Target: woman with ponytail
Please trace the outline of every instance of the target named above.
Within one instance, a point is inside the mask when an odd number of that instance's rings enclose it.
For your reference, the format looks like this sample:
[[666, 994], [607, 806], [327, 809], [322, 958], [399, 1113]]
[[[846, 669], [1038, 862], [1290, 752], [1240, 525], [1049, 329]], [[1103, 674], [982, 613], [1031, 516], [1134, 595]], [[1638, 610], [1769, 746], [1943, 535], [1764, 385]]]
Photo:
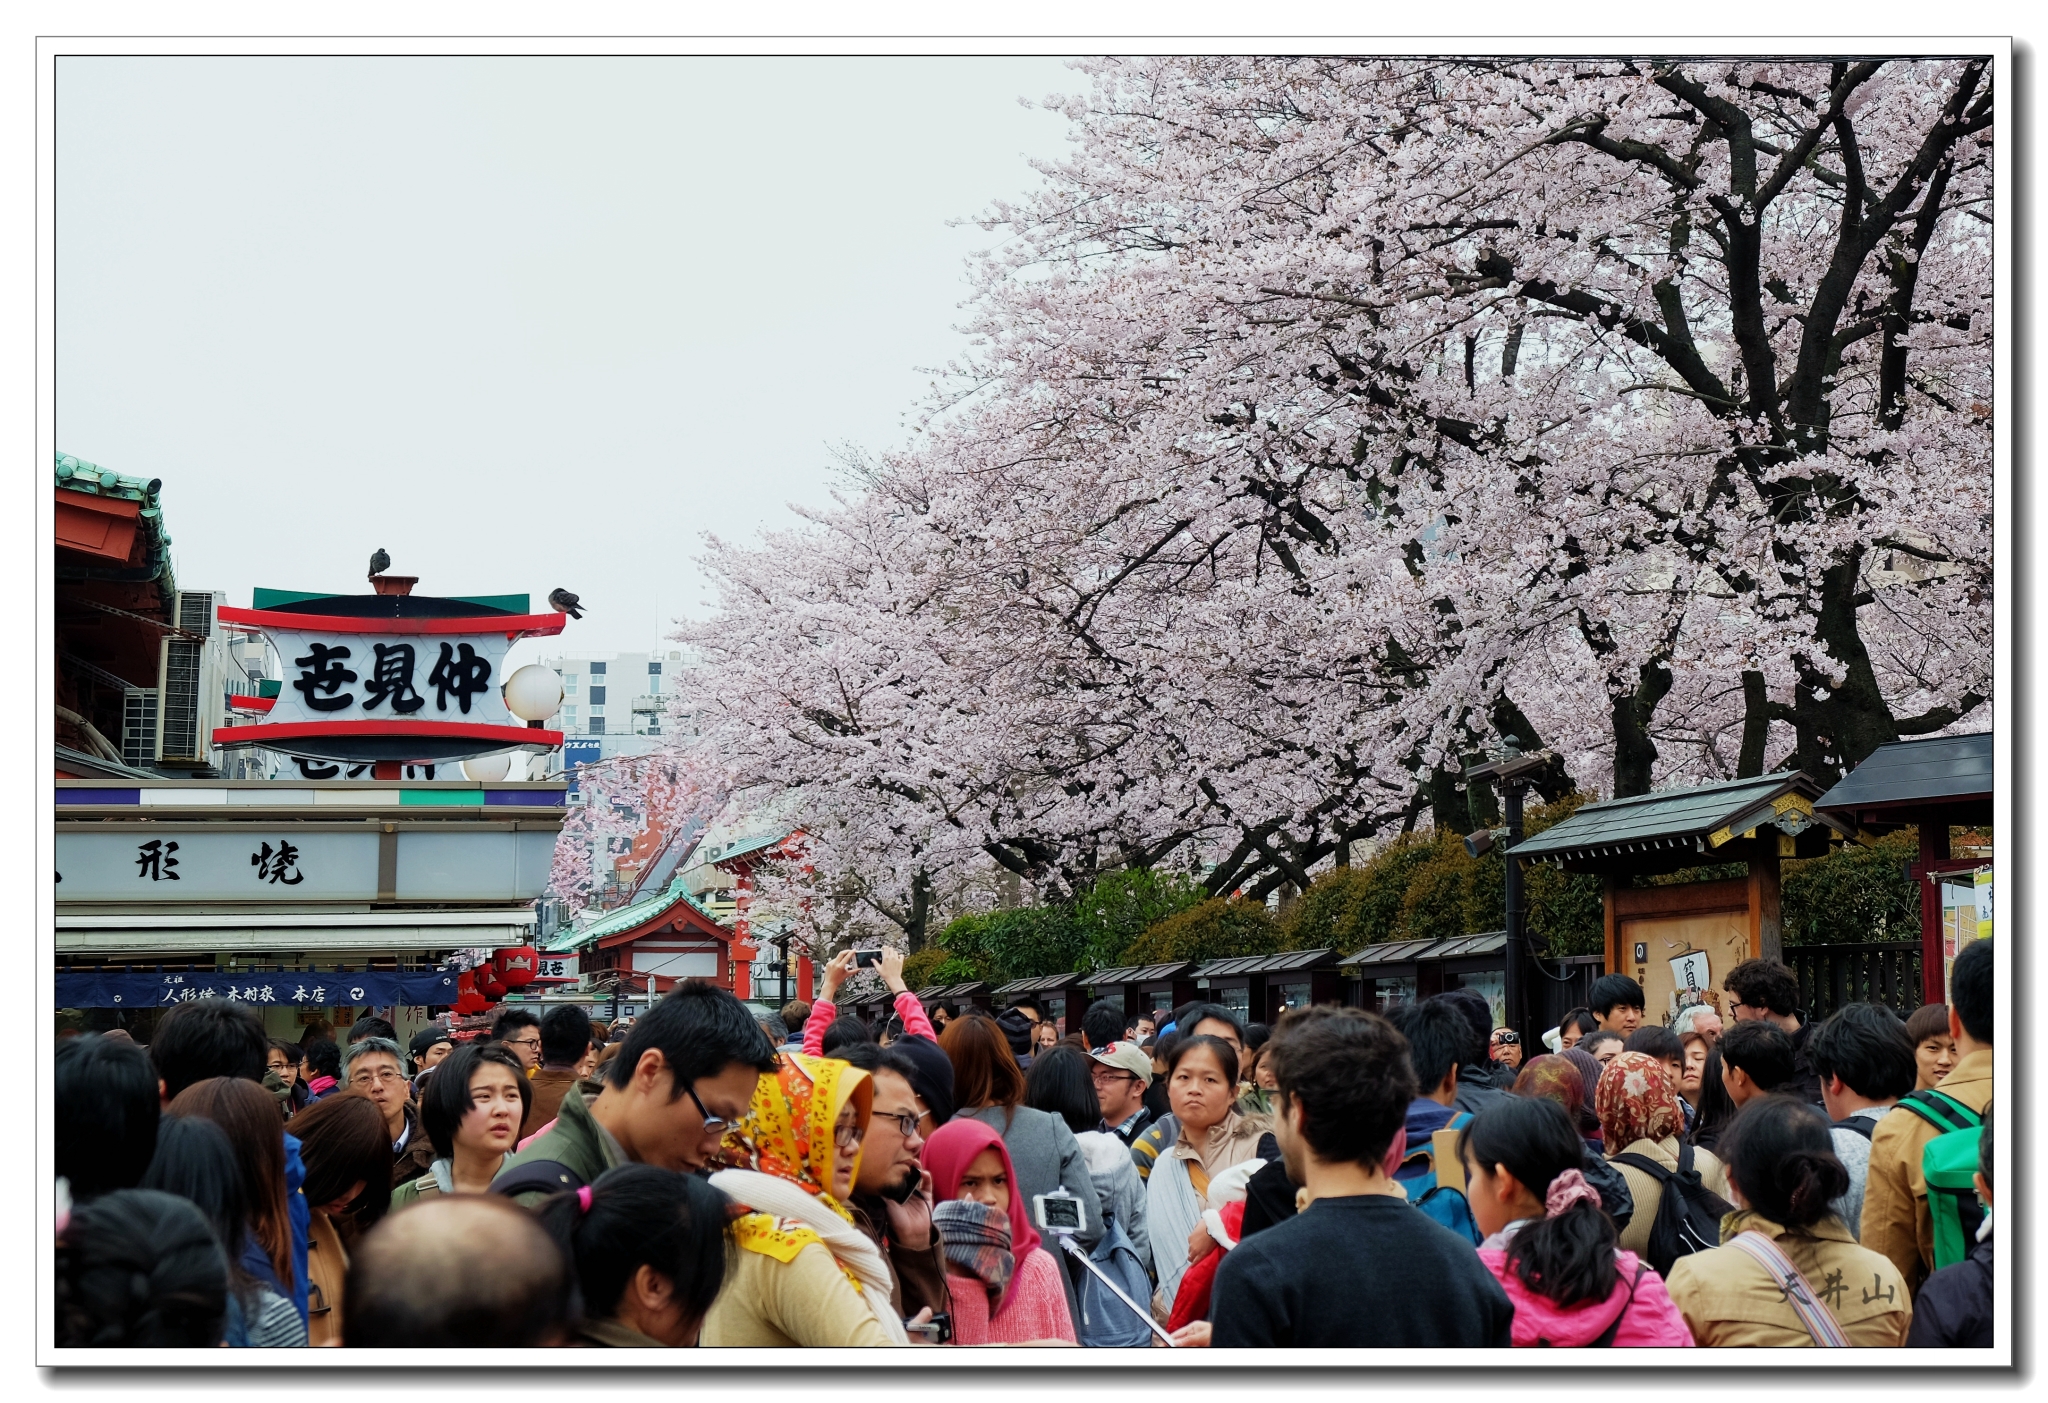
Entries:
[[1735, 1212], [1722, 1219], [1720, 1247], [1679, 1258], [1670, 1275], [1670, 1295], [1700, 1345], [1721, 1347], [1902, 1346], [1913, 1310], [1904, 1278], [1884, 1255], [1861, 1246], [1830, 1206], [1848, 1186], [1848, 1172], [1835, 1155], [1827, 1119], [1815, 1108], [1792, 1095], [1772, 1094], [1749, 1100], [1729, 1123], [1720, 1141]]
[[582, 1344], [603, 1347], [677, 1347], [693, 1345], [725, 1281], [730, 1253], [730, 1201], [701, 1178], [644, 1164], [626, 1163], [606, 1172], [590, 1185], [546, 1199], [538, 1209], [539, 1219], [573, 1266], [583, 1301]]
[[1616, 1229], [1582, 1170], [1584, 1144], [1569, 1114], [1553, 1099], [1516, 1097], [1482, 1110], [1460, 1135], [1459, 1152], [1465, 1166], [1467, 1198], [1481, 1230], [1488, 1234], [1478, 1251], [1515, 1306], [1511, 1343], [1518, 1347], [1690, 1347], [1694, 1341], [1655, 1271], [1631, 1252], [1619, 1250]]

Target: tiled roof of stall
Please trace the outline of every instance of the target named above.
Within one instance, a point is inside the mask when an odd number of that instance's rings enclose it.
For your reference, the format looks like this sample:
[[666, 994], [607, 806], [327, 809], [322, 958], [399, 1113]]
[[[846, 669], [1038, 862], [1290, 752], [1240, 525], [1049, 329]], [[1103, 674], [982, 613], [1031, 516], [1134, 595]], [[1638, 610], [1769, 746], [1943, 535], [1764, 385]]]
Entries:
[[1786, 790], [1816, 786], [1801, 772], [1789, 771], [1749, 779], [1663, 791], [1587, 805], [1554, 826], [1515, 845], [1512, 852], [1525, 859], [1541, 859], [1594, 850], [1606, 850], [1636, 844], [1665, 845], [1703, 837]]
[[595, 942], [654, 920], [675, 907], [686, 906], [714, 924], [723, 924], [687, 891], [679, 873], [660, 894], [612, 911], [580, 929], [562, 931], [549, 943], [549, 952], [555, 953], [582, 948]]
[[56, 453], [54, 467], [56, 488], [100, 497], [141, 503], [140, 524], [148, 539], [150, 564], [161, 575], [168, 576], [170, 565], [169, 548], [171, 541], [165, 528], [159, 498], [162, 484], [160, 479], [145, 480], [124, 475], [68, 454]]
[[1993, 732], [1914, 739], [1882, 745], [1816, 802], [1816, 809], [1851, 810], [1920, 802], [1956, 801], [1990, 796], [1993, 788]]

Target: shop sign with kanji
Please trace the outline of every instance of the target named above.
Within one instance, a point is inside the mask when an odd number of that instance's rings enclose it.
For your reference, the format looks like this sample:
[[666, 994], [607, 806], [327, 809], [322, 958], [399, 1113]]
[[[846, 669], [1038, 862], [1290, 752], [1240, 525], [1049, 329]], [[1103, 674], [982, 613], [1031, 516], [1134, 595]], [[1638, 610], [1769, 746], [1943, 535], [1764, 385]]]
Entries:
[[563, 614], [449, 613], [471, 604], [462, 600], [341, 596], [309, 599], [286, 608], [220, 609], [222, 625], [262, 633], [274, 649], [283, 674], [281, 689], [257, 724], [216, 729], [213, 742], [224, 747], [254, 745], [309, 759], [339, 762], [438, 763], [514, 748], [547, 749], [560, 744], [560, 733], [526, 726], [508, 712], [502, 694], [507, 653], [519, 637], [560, 633]]

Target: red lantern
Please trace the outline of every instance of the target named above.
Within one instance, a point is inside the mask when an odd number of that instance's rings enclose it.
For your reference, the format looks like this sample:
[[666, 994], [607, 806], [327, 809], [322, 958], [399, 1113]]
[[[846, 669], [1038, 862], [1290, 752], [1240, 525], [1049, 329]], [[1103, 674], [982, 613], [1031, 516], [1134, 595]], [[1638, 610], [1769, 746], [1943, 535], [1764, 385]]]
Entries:
[[520, 946], [499, 950], [494, 959], [502, 982], [507, 988], [514, 989], [524, 987], [532, 981], [537, 970], [538, 954], [532, 946]]
[[484, 996], [477, 989], [475, 971], [464, 971], [459, 974], [457, 982], [457, 995], [452, 1007], [457, 1014], [468, 1016], [481, 1011], [485, 1006]]
[[478, 987], [485, 998], [494, 1001], [502, 999], [507, 991], [494, 964], [488, 964], [478, 968]]

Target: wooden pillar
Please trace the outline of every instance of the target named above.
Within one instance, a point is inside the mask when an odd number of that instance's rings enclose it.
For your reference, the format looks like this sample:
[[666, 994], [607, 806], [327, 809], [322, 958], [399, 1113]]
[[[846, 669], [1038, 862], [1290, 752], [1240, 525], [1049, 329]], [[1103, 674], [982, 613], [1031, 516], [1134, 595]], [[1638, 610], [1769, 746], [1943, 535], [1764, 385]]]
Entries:
[[1617, 879], [1611, 875], [1603, 878], [1603, 902], [1605, 953], [1605, 973], [1626, 973], [1630, 970], [1627, 955], [1620, 947], [1620, 926], [1616, 911], [1616, 893], [1619, 885]]
[[1922, 930], [1923, 1003], [1942, 1003], [1947, 1001], [1943, 963], [1942, 899], [1941, 884], [1936, 875], [1951, 859], [1949, 824], [1923, 816], [1917, 826], [1919, 841], [1919, 861], [1911, 871], [1919, 890]]
[[1783, 962], [1783, 947], [1781, 925], [1780, 876], [1779, 860], [1776, 855], [1752, 857], [1748, 866], [1750, 947], [1761, 958]]

